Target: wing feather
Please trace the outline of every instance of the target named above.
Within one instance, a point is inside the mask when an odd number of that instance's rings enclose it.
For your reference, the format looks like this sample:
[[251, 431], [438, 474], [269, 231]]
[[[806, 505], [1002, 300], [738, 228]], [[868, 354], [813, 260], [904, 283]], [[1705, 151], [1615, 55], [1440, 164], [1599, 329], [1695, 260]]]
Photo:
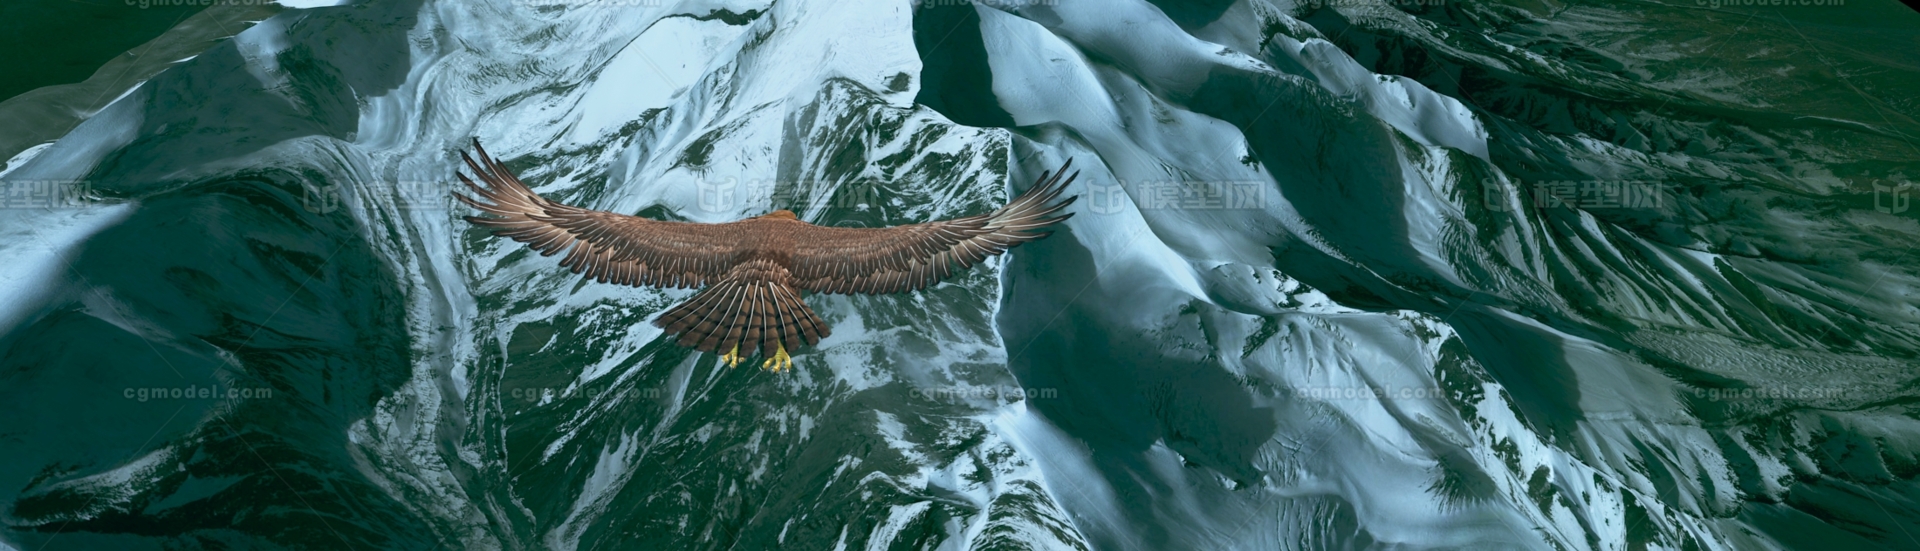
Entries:
[[738, 248], [740, 229], [732, 224], [703, 224], [654, 220], [582, 208], [551, 201], [536, 194], [483, 149], [476, 138], [472, 146], [479, 159], [463, 151], [460, 156], [475, 178], [455, 173], [474, 195], [455, 194], [457, 199], [489, 216], [467, 216], [466, 221], [490, 229], [495, 235], [520, 241], [545, 257], [567, 252], [560, 264], [593, 280], [638, 286], [697, 287], [723, 276]]
[[1021, 244], [1048, 236], [1051, 231], [1037, 231], [1070, 218], [1073, 214], [1057, 214], [1076, 200], [1077, 196], [1056, 202], [1079, 174], [1066, 175], [1071, 165], [1071, 159], [1057, 171], [1044, 172], [1035, 185], [1009, 203], [990, 213], [935, 222], [875, 229], [807, 226], [796, 236], [791, 268], [795, 287], [816, 292], [839, 294], [856, 293], [877, 294], [894, 293], [923, 288]]

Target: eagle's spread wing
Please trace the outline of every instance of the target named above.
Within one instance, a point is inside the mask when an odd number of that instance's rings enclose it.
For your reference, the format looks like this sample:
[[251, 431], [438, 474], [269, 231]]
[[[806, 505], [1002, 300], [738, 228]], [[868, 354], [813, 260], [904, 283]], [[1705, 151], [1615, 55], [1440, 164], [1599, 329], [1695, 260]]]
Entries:
[[728, 358], [752, 355], [773, 356], [769, 364], [786, 359], [786, 350], [816, 344], [831, 330], [800, 298], [801, 290], [838, 293], [889, 293], [921, 288], [1021, 243], [1046, 237], [1041, 229], [1071, 216], [1053, 216], [1074, 199], [1053, 203], [1072, 179], [1043, 173], [1039, 183], [1006, 206], [987, 214], [944, 221], [880, 229], [831, 228], [796, 222], [779, 222], [783, 242], [797, 243], [793, 251], [765, 251], [766, 221], [701, 224], [661, 221], [575, 207], [541, 198], [485, 152], [475, 139], [479, 162], [463, 152], [463, 160], [484, 186], [458, 174], [477, 197], [455, 194], [460, 200], [490, 216], [468, 216], [465, 220], [524, 243], [548, 257], [566, 251], [560, 264], [600, 282], [667, 287], [707, 287], [693, 297], [661, 314], [652, 322], [678, 338], [679, 344], [708, 352], [728, 351]]
[[658, 316], [653, 323], [678, 337], [678, 344], [709, 352], [738, 351], [769, 356], [780, 350], [815, 344], [831, 330], [799, 297], [800, 292], [790, 286], [786, 267], [762, 258], [739, 262], [740, 223], [703, 224], [661, 221], [581, 208], [548, 200], [534, 193], [474, 141], [479, 161], [462, 152], [466, 165], [485, 186], [458, 174], [478, 197], [455, 194], [462, 201], [491, 216], [468, 216], [467, 221], [493, 230], [493, 234], [517, 240], [548, 256], [567, 251], [560, 264], [600, 282], [667, 287], [706, 287], [700, 293]]
[[1071, 217], [1072, 213], [1053, 216], [1079, 197], [1054, 202], [1079, 173], [1061, 179], [1071, 165], [1071, 159], [1056, 172], [1043, 173], [1034, 186], [1001, 208], [986, 214], [926, 223], [873, 229], [805, 226], [795, 240], [797, 244], [790, 260], [794, 286], [811, 291], [841, 294], [858, 293], [881, 294], [921, 289], [1020, 244], [1044, 238], [1052, 233], [1041, 229]]
[[576, 207], [545, 199], [534, 192], [485, 152], [476, 139], [473, 145], [480, 158], [479, 163], [462, 151], [462, 158], [484, 187], [462, 174], [455, 173], [479, 198], [455, 194], [458, 199], [493, 217], [467, 216], [466, 221], [493, 230], [494, 235], [516, 239], [548, 257], [567, 250], [560, 264], [597, 281], [639, 286], [698, 287], [729, 273], [737, 242], [713, 225], [654, 220]]

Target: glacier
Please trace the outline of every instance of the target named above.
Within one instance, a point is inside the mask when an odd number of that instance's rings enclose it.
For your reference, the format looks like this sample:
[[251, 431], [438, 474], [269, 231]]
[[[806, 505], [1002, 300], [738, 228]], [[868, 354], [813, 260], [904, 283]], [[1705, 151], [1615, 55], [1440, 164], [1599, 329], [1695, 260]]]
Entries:
[[[262, 16], [209, 48], [147, 74], [0, 166], [0, 184], [72, 191], [70, 199], [0, 209], [0, 326], [2, 546], [14, 549], [326, 548], [331, 549], [1689, 549], [1920, 548], [1920, 421], [1915, 409], [1920, 323], [1912, 249], [1920, 229], [1904, 195], [1920, 171], [1914, 59], [1861, 46], [1908, 43], [1920, 17], [1888, 1], [1848, 5], [1880, 19], [1860, 24], [1829, 12], [1706, 11], [1690, 3], [1176, 1], [321, 0], [205, 17]], [[836, 330], [783, 375], [725, 366], [672, 344], [646, 321], [692, 292], [597, 285], [468, 225], [451, 199], [459, 150], [475, 136], [542, 195], [581, 206], [664, 219], [720, 223], [785, 207], [814, 224], [872, 228], [987, 212], [1070, 158], [1080, 172], [1074, 218], [1056, 233], [920, 293], [807, 299]]]

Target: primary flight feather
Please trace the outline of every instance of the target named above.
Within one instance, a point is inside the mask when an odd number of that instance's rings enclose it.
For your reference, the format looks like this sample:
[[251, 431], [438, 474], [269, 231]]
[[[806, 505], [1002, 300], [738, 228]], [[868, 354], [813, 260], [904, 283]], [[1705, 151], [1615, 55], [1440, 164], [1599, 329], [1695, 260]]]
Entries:
[[722, 359], [730, 366], [755, 353], [767, 358], [762, 367], [777, 371], [792, 367], [788, 351], [817, 343], [832, 331], [801, 298], [803, 292], [842, 294], [887, 294], [922, 289], [1017, 245], [1049, 236], [1045, 228], [1073, 216], [1058, 213], [1078, 197], [1059, 198], [1078, 173], [1062, 178], [1072, 160], [1056, 171], [1043, 173], [1035, 185], [1003, 207], [988, 213], [948, 220], [882, 228], [843, 228], [812, 225], [786, 209], [734, 222], [715, 224], [663, 221], [570, 206], [540, 197], [485, 152], [476, 138], [473, 145], [478, 161], [463, 151], [462, 158], [479, 183], [456, 170], [456, 174], [477, 196], [454, 194], [460, 200], [490, 216], [467, 216], [465, 220], [522, 243], [547, 256], [566, 253], [559, 263], [598, 282], [642, 286], [704, 289], [652, 320], [684, 346], [711, 353], [726, 352]]

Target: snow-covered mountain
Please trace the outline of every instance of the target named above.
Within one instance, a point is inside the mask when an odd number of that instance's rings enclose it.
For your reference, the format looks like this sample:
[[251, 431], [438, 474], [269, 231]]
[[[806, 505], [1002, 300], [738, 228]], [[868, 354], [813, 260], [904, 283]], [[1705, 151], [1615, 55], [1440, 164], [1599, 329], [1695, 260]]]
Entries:
[[[0, 548], [651, 549], [1753, 549], [1920, 548], [1920, 374], [1911, 181], [1920, 175], [1920, 60], [1906, 52], [1920, 17], [1889, 1], [1755, 8], [1726, 3], [1197, 0], [857, 1], [390, 0], [284, 10], [137, 85], [55, 141], [22, 151], [0, 169], [9, 201], [0, 214], [0, 443]], [[1074, 217], [1058, 233], [921, 293], [807, 299], [836, 330], [784, 375], [727, 366], [667, 342], [647, 320], [692, 292], [597, 285], [465, 223], [450, 197], [458, 152], [474, 136], [548, 198], [662, 219], [722, 222], [786, 207], [814, 224], [876, 227], [986, 212], [1069, 158], [1080, 171]]]

